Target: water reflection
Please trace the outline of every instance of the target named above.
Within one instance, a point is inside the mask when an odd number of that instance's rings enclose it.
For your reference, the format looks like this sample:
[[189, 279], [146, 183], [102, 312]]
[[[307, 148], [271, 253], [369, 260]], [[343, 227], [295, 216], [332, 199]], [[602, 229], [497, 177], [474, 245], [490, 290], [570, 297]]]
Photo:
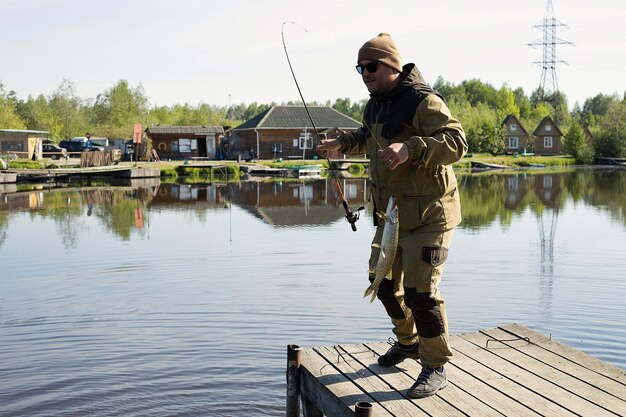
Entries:
[[609, 212], [612, 218], [626, 225], [626, 171], [622, 170], [581, 169], [576, 171], [540, 173], [525, 172], [513, 173], [460, 174], [459, 178], [463, 215], [463, 227], [467, 229], [478, 229], [488, 226], [497, 220], [504, 226], [510, 225], [512, 217], [523, 212], [529, 207], [540, 218], [544, 217], [544, 222], [557, 215], [569, 198], [574, 204], [581, 202]]
[[[108, 186], [89, 186], [47, 185], [24, 187], [3, 187], [0, 191], [0, 246], [4, 241], [10, 214], [26, 211], [33, 216], [51, 217], [55, 221], [66, 247], [75, 247], [76, 229], [81, 227], [80, 219], [82, 215], [96, 217], [107, 230], [123, 240], [129, 240], [133, 234], [143, 235], [150, 225], [150, 211], [172, 208], [181, 209], [187, 208], [201, 217], [206, 210], [223, 210], [233, 204], [242, 208], [260, 220], [273, 226], [325, 225], [341, 220], [344, 214], [338, 190], [330, 180], [292, 181], [282, 179], [265, 181], [244, 181], [233, 183], [192, 184], [164, 183], [157, 180], [128, 180]], [[498, 221], [503, 228], [509, 227], [513, 218], [530, 209], [537, 220], [543, 272], [549, 274], [552, 267], [554, 238], [557, 230], [559, 212], [569, 200], [574, 204], [581, 202], [609, 212], [612, 219], [626, 225], [626, 176], [624, 171], [583, 169], [574, 171], [539, 173], [532, 172], [460, 174], [459, 179], [463, 216], [462, 228], [474, 233]], [[368, 205], [368, 182], [363, 179], [344, 179], [343, 184], [345, 194], [352, 206]]]
[[[259, 416], [284, 416], [284, 347], [289, 343], [310, 346], [383, 340], [389, 335], [389, 322], [380, 303], [370, 304], [363, 296], [372, 215], [366, 211], [356, 234], [345, 223], [339, 195], [332, 181], [265, 180], [234, 183], [188, 184], [134, 181], [104, 185], [21, 186], [0, 192], [0, 361], [2, 409], [9, 415], [220, 415], [233, 417], [253, 408]], [[465, 221], [456, 235], [444, 282], [452, 333], [474, 331], [511, 322], [519, 322], [613, 364], [625, 368], [626, 312], [623, 249], [625, 245], [626, 171], [584, 170], [571, 171], [458, 174]], [[343, 184], [353, 208], [367, 203], [368, 181], [348, 180]]]

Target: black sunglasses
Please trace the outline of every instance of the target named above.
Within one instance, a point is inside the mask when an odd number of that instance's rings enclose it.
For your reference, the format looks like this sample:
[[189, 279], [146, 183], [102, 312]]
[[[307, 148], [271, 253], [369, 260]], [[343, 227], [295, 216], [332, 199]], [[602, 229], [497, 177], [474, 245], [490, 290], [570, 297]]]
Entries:
[[356, 65], [356, 69], [359, 74], [363, 74], [366, 70], [371, 73], [375, 73], [377, 71], [378, 61], [373, 61], [366, 64], [360, 64]]

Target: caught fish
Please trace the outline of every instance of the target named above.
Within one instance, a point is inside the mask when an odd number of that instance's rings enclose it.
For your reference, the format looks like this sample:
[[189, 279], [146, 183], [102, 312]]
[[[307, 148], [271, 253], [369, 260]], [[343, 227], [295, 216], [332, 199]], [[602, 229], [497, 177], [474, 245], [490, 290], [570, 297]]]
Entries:
[[380, 284], [384, 278], [392, 280], [391, 271], [397, 249], [399, 232], [398, 213], [398, 209], [396, 204], [396, 200], [392, 195], [388, 202], [386, 213], [377, 213], [385, 222], [381, 241], [380, 245], [373, 244], [372, 247], [380, 247], [380, 251], [377, 263], [374, 269], [369, 271], [375, 274], [374, 282], [365, 290], [364, 298], [371, 294], [371, 298], [370, 302], [373, 302], [376, 297]]

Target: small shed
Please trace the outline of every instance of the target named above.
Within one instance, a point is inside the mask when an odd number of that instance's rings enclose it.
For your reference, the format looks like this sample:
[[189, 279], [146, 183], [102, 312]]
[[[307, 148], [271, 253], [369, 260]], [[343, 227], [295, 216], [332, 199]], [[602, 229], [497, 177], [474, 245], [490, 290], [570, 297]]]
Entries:
[[220, 159], [219, 156], [220, 143], [224, 136], [224, 128], [221, 126], [153, 126], [146, 129], [147, 136], [151, 139], [153, 149], [157, 152], [160, 159], [174, 159], [178, 160], [182, 159], [195, 158]]
[[542, 155], [558, 155], [562, 153], [562, 140], [563, 134], [550, 116], [545, 116], [532, 134], [535, 138], [534, 147], [534, 153]]
[[357, 130], [362, 124], [330, 107], [320, 106], [307, 106], [316, 129], [316, 133], [304, 106], [273, 106], [233, 129], [229, 138], [230, 146], [229, 157], [234, 158], [241, 156], [245, 158], [251, 156], [262, 159], [292, 158], [311, 159], [317, 155], [314, 148], [318, 145], [318, 135], [322, 140], [335, 138], [343, 131]]
[[0, 155], [8, 155], [26, 159], [33, 159], [37, 160], [42, 158], [42, 145], [49, 135], [48, 131], [29, 130], [9, 129], [0, 129]]
[[511, 114], [504, 119], [503, 123], [506, 129], [505, 138], [505, 152], [510, 153], [520, 153], [527, 150], [528, 144], [529, 134], [519, 119], [515, 115]]

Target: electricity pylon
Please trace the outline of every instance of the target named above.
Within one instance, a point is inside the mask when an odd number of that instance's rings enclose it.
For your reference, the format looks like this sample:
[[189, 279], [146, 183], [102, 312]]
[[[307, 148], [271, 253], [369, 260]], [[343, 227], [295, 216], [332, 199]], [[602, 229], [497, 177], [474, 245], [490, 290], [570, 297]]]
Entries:
[[541, 61], [532, 62], [542, 67], [542, 71], [540, 83], [540, 99], [545, 102], [549, 97], [554, 110], [554, 121], [559, 124], [558, 116], [559, 96], [559, 92], [556, 71], [556, 63], [567, 63], [556, 56], [556, 45], [573, 43], [557, 38], [555, 29], [559, 26], [567, 26], [556, 20], [552, 3], [552, 0], [548, 0], [546, 9], [542, 23], [532, 26], [542, 30], [542, 39], [536, 40], [528, 44], [530, 46], [541, 46], [543, 51], [542, 57]]

